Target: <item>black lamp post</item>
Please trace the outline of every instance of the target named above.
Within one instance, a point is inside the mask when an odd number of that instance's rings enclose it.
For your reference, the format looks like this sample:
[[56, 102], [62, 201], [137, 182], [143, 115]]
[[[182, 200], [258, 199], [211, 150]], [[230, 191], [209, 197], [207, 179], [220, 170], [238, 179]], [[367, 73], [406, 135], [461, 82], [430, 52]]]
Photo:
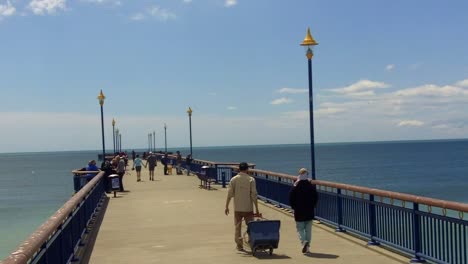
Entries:
[[314, 129], [313, 106], [313, 97], [312, 74], [312, 69], [313, 47], [319, 44], [315, 41], [310, 32], [310, 28], [308, 27], [306, 37], [300, 45], [305, 47], [306, 51], [306, 56], [308, 60], [308, 69], [309, 91], [309, 106], [310, 128], [310, 139], [311, 157], [311, 161], [312, 165], [311, 172], [312, 179], [315, 180], [316, 178], [315, 176], [316, 172], [315, 161], [314, 138]]
[[102, 137], [102, 144], [103, 155], [102, 157], [104, 162], [105, 160], [105, 145], [104, 128], [104, 123], [103, 112], [103, 108], [105, 97], [101, 89], [100, 93], [97, 98], [99, 101], [101, 113], [101, 119]]
[[190, 106], [187, 111], [189, 118], [189, 125], [190, 141], [190, 155], [193, 156], [192, 153], [192, 131], [191, 122], [192, 112], [193, 112]]
[[119, 134], [119, 130], [118, 127], [115, 131], [116, 145], [116, 151], [114, 152], [119, 152], [120, 145]]
[[165, 138], [165, 153], [167, 153], [167, 128], [166, 124], [164, 124]]
[[155, 136], [155, 131], [153, 131], [153, 152], [157, 151], [156, 150], [156, 144], [155, 141], [156, 143]]
[[122, 134], [119, 134], [119, 152], [122, 152]]
[[116, 150], [116, 145], [115, 130], [115, 125], [116, 123], [114, 119], [112, 120], [113, 134], [113, 155], [115, 154]]

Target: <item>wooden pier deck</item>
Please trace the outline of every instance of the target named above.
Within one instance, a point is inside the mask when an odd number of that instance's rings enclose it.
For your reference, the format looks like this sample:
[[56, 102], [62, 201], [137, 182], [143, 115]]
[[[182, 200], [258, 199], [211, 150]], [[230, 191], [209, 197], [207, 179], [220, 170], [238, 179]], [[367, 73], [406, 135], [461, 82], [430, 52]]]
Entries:
[[196, 176], [174, 175], [165, 176], [162, 172], [162, 167], [159, 163], [156, 170], [155, 181], [149, 181], [148, 170], [143, 168], [142, 175], [142, 182], [136, 182], [136, 172], [130, 170], [124, 177], [124, 186], [128, 192], [118, 193], [118, 199], [109, 195], [101, 224], [97, 224], [97, 238], [91, 242], [83, 262], [96, 263], [198, 263], [202, 264], [211, 263], [258, 263], [266, 260], [271, 263], [409, 263], [409, 259], [381, 248], [367, 246], [366, 242], [342, 233], [335, 233], [333, 229], [322, 224], [314, 223], [312, 233], [311, 253], [306, 255], [301, 253], [301, 247], [296, 234], [294, 219], [290, 214], [266, 204], [260, 203], [260, 210], [265, 218], [281, 220], [279, 249], [275, 249], [273, 256], [261, 253], [254, 257], [248, 252], [239, 252], [235, 249], [233, 215], [224, 216], [224, 208], [227, 190], [215, 185], [215, 190], [198, 189], [199, 181]]

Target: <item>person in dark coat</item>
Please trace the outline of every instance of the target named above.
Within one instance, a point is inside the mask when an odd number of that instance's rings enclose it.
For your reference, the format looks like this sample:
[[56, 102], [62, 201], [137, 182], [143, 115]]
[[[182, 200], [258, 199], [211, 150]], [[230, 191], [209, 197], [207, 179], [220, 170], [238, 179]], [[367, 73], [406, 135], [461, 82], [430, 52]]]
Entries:
[[311, 236], [312, 221], [315, 215], [315, 208], [317, 204], [318, 198], [318, 194], [316, 190], [316, 186], [311, 183], [308, 178], [308, 173], [307, 169], [303, 168], [299, 170], [299, 175], [297, 180], [294, 184], [289, 196], [289, 201], [290, 205], [294, 211], [294, 216], [296, 223], [296, 227], [301, 243], [302, 253], [308, 253], [310, 248]]

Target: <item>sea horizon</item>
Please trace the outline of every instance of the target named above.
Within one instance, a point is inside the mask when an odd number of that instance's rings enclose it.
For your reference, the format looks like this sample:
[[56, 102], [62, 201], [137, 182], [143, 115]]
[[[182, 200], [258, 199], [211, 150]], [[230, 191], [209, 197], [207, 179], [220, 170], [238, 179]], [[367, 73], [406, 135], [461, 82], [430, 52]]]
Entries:
[[[315, 142], [315, 146], [340, 145], [367, 144], [406, 143], [413, 143], [436, 142], [445, 142], [464, 141], [468, 141], [468, 138], [445, 138], [443, 139], [415, 139], [393, 140], [362, 141], [322, 142]], [[223, 145], [201, 146], [192, 146], [192, 148], [203, 149], [216, 148], [220, 148], [253, 147], [257, 146], [261, 147], [272, 146], [295, 146], [308, 145], [311, 143], [277, 143], [275, 144], [256, 144], [234, 145]], [[55, 153], [94, 152], [102, 153], [102, 149], [84, 149], [82, 150], [50, 150], [30, 151], [8, 152], [0, 152], [0, 154], [28, 154]], [[186, 149], [191, 147], [189, 146], [184, 146], [172, 147], [173, 146], [166, 148], [169, 150], [182, 149]], [[147, 150], [147, 147], [143, 147], [139, 148], [123, 148], [124, 151], [139, 150]], [[155, 150], [161, 152], [164, 147], [160, 147]], [[105, 153], [109, 153], [107, 148]]]

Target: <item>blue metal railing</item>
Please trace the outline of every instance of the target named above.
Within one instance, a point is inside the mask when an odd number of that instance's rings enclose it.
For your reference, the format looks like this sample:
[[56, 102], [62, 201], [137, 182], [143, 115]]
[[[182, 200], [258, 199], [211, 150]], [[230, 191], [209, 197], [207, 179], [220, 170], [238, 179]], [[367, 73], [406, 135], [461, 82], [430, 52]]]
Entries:
[[[410, 262], [422, 262], [426, 260], [438, 263], [453, 263], [468, 264], [467, 252], [468, 226], [468, 221], [464, 219], [464, 213], [468, 211], [468, 204], [439, 200], [393, 192], [322, 181], [314, 181], [318, 189], [319, 201], [316, 210], [316, 218], [322, 222], [335, 226], [337, 231], [347, 231], [368, 240], [370, 246], [382, 244], [413, 257]], [[288, 199], [289, 193], [296, 178], [295, 176], [253, 169], [248, 172], [256, 179], [258, 196], [262, 199], [279, 207], [290, 208]], [[231, 166], [232, 171], [237, 169]]]
[[9, 256], [0, 263], [6, 264], [33, 263], [44, 264], [63, 264], [76, 260], [75, 253], [81, 244], [83, 236], [87, 230], [105, 195], [104, 173], [102, 172], [96, 176], [59, 209], [53, 216], [42, 225], [26, 240]]

